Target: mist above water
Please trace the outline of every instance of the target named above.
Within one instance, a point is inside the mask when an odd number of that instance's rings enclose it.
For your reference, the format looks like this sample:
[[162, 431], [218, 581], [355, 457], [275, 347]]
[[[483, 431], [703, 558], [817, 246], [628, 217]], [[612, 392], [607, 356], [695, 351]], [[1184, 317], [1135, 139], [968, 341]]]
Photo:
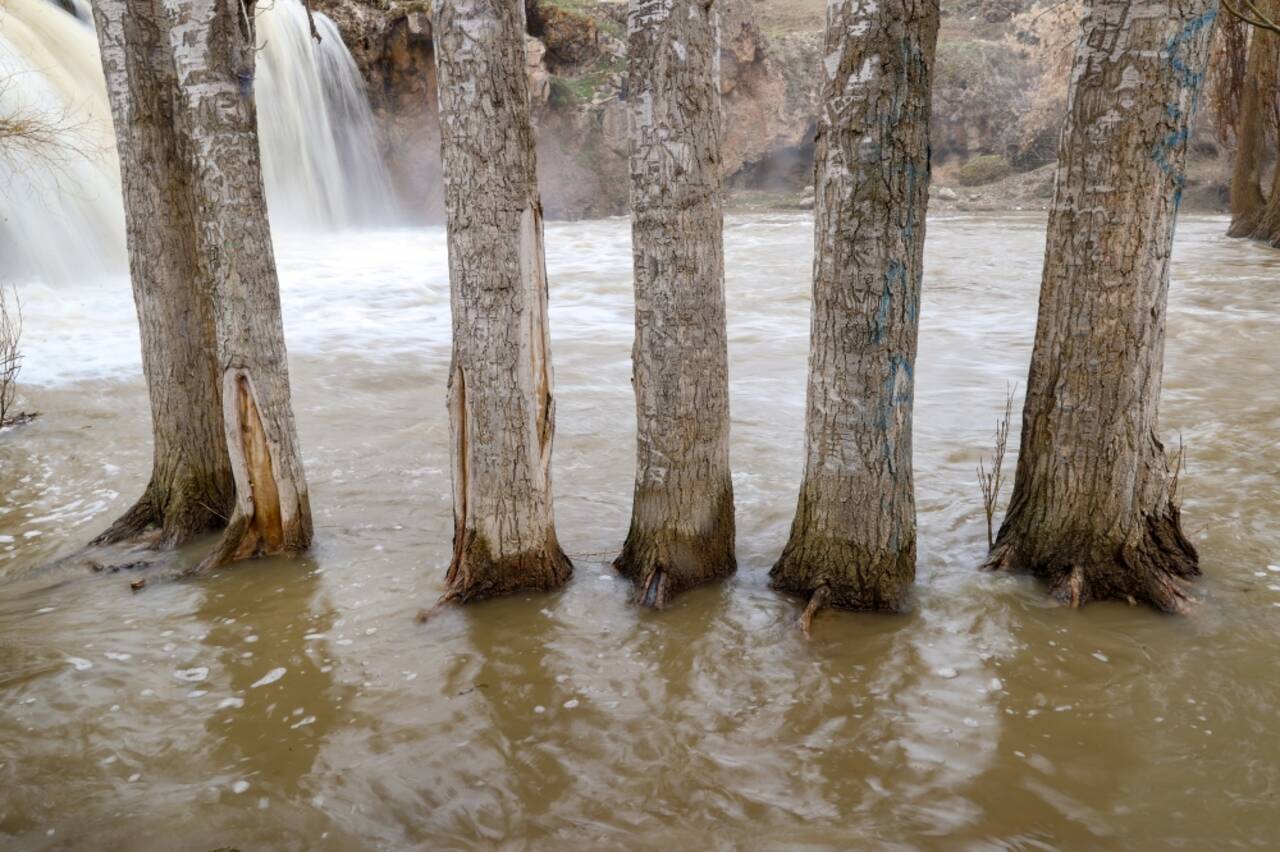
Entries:
[[[88, 5], [76, 0], [73, 13], [48, 0], [6, 0], [0, 18], [0, 114], [31, 117], [55, 128], [59, 144], [9, 148], [0, 158], [0, 279], [58, 281], [125, 268], [124, 223], [112, 122]], [[387, 223], [395, 215], [389, 184], [364, 86], [355, 64], [335, 25], [321, 13], [314, 16], [323, 40], [312, 40], [301, 0], [272, 0], [259, 4], [257, 18], [259, 50], [256, 87], [264, 176], [272, 222], [276, 229], [344, 227]]]

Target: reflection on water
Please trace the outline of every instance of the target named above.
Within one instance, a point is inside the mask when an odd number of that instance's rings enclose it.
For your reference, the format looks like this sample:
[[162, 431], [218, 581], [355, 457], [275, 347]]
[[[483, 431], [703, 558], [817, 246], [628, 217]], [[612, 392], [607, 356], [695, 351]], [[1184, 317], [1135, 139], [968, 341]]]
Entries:
[[1207, 570], [1196, 615], [1179, 619], [1111, 604], [1075, 612], [1053, 607], [1030, 579], [976, 574], [986, 536], [973, 467], [989, 446], [1006, 385], [1026, 379], [1045, 223], [1036, 215], [934, 218], [930, 223], [918, 378], [916, 460], [921, 542], [916, 608], [906, 616], [821, 615], [811, 644], [795, 630], [796, 604], [767, 590], [767, 570], [785, 540], [800, 477], [811, 223], [803, 215], [731, 217], [726, 232], [739, 574], [724, 585], [691, 591], [663, 614], [638, 613], [607, 565], [629, 521], [633, 455], [629, 231], [625, 221], [548, 225], [559, 421], [555, 459], [558, 531], [578, 570], [563, 593], [487, 602], [417, 626], [411, 616], [441, 592], [451, 533], [444, 396], [449, 346], [446, 253], [440, 230], [342, 235], [322, 242], [286, 239], [279, 248], [296, 404], [316, 515], [317, 546], [306, 559], [263, 561], [133, 595], [123, 575], [84, 578], [35, 570], [90, 538], [143, 487], [150, 455], [132, 307], [124, 280], [26, 289], [30, 405], [46, 416], [0, 441], [0, 641], [0, 838], [17, 848], [310, 848], [659, 847], [1123, 848], [1269, 845], [1280, 783], [1279, 701], [1280, 497], [1280, 391], [1272, 352], [1280, 325], [1280, 255], [1221, 237], [1222, 219], [1183, 219], [1175, 255], [1162, 426], [1189, 447], [1185, 516]]
[[[311, 607], [320, 582], [316, 567], [303, 562], [294, 567], [295, 578], [292, 587], [279, 586], [280, 576], [270, 571], [223, 572], [208, 582], [197, 616], [209, 627], [202, 642], [215, 652], [215, 658], [229, 685], [229, 696], [219, 701], [205, 725], [210, 738], [216, 740], [214, 760], [240, 775], [232, 789], [278, 790], [284, 796], [297, 796], [315, 764], [320, 746], [341, 720], [343, 701], [351, 697], [352, 689], [335, 687], [330, 643], [327, 633], [339, 619], [331, 604], [318, 612]], [[259, 659], [259, 650], [268, 653], [266, 661]], [[281, 737], [282, 728], [291, 732]]]

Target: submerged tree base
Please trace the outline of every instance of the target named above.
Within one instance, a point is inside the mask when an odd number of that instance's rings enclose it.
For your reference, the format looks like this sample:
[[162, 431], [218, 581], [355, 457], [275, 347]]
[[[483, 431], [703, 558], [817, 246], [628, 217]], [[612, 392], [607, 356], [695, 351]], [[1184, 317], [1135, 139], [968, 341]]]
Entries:
[[771, 587], [777, 591], [813, 600], [822, 592], [819, 605], [851, 611], [904, 612], [910, 608], [910, 594], [915, 575], [916, 556], [914, 543], [896, 552], [873, 554], [852, 542], [794, 534], [778, 561], [770, 571]]
[[662, 609], [682, 591], [733, 576], [737, 571], [737, 560], [733, 552], [734, 525], [733, 520], [733, 486], [727, 483], [727, 472], [725, 485], [701, 491], [706, 500], [688, 499], [695, 491], [684, 495], [684, 505], [702, 505], [708, 509], [702, 518], [689, 518], [691, 513], [670, 495], [637, 489], [631, 516], [631, 526], [618, 558], [613, 560], [613, 568], [635, 586], [635, 603], [650, 609]]
[[89, 544], [94, 547], [125, 543], [141, 544], [159, 550], [171, 550], [182, 546], [203, 535], [220, 530], [226, 525], [234, 500], [229, 481], [224, 489], [184, 487], [163, 491], [154, 485], [149, 486], [140, 499], [108, 528]]
[[669, 532], [640, 533], [633, 528], [613, 566], [617, 572], [631, 581], [635, 589], [635, 602], [640, 606], [660, 610], [678, 594], [694, 587], [730, 577], [737, 571], [732, 534], [718, 533], [710, 539]]
[[1182, 533], [1179, 509], [1171, 504], [1167, 511], [1147, 516], [1145, 523], [1119, 543], [1090, 541], [1088, 536], [1064, 537], [1055, 542], [1046, 542], [1043, 535], [1023, 534], [1014, 518], [1007, 522], [983, 567], [984, 570], [1032, 574], [1046, 582], [1054, 599], [1066, 606], [1079, 607], [1094, 601], [1125, 601], [1131, 604], [1141, 602], [1167, 613], [1186, 613], [1193, 602], [1185, 583], [1201, 575], [1196, 548]]
[[467, 529], [461, 533], [462, 540], [456, 544], [454, 556], [446, 576], [448, 589], [436, 606], [457, 603], [462, 604], [522, 592], [545, 592], [557, 590], [572, 578], [573, 564], [561, 549], [553, 532], [548, 535], [546, 544], [542, 547], [513, 556], [495, 558], [483, 538]]

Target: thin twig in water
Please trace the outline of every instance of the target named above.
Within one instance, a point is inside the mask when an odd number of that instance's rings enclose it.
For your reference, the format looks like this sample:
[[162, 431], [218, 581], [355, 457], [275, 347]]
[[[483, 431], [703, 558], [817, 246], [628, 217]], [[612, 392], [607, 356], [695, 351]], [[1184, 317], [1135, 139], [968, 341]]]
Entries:
[[1177, 454], [1175, 458], [1173, 471], [1170, 486], [1170, 502], [1176, 505], [1178, 501], [1178, 492], [1181, 475], [1185, 467], [1185, 447], [1181, 432], [1179, 432], [1179, 446]]
[[1012, 415], [1013, 402], [1016, 385], [1008, 387], [1003, 417], [997, 425], [995, 446], [991, 470], [987, 470], [981, 457], [977, 469], [979, 484], [982, 492], [987, 526], [988, 548], [994, 547], [994, 519], [998, 505], [999, 494], [1002, 484], [1002, 474], [1005, 454]]
[[21, 370], [23, 357], [20, 347], [23, 324], [21, 300], [15, 288], [8, 291], [0, 285], [0, 426], [6, 425], [11, 421], [10, 410], [16, 399], [18, 376]]

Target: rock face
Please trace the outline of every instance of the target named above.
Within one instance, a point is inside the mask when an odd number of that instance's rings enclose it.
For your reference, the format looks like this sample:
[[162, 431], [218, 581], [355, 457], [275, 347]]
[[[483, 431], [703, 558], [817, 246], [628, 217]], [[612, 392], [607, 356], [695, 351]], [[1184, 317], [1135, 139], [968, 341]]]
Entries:
[[[538, 134], [539, 173], [547, 215], [558, 219], [621, 214], [627, 209], [627, 134], [625, 64], [626, 2], [565, 3], [554, 0], [526, 0], [528, 72]], [[777, 183], [802, 187], [811, 180], [812, 137], [817, 97], [818, 33], [785, 34], [771, 42], [755, 22], [751, 0], [729, 0], [722, 14], [722, 92], [726, 121], [723, 150], [726, 175], [733, 184], [767, 187]], [[383, 132], [386, 157], [404, 207], [429, 220], [440, 220], [442, 212], [436, 82], [429, 4], [420, 0], [312, 0], [313, 7], [334, 19], [368, 83], [371, 105]]]
[[[526, 0], [528, 77], [538, 139], [539, 175], [546, 215], [557, 219], [624, 214], [628, 205], [626, 80], [624, 76], [627, 0]], [[818, 0], [717, 0], [722, 4], [721, 83], [725, 121], [722, 152], [726, 183], [730, 189], [796, 193], [813, 180], [813, 138], [822, 73], [820, 44], [824, 4]], [[1035, 38], [1021, 28], [1040, 13], [1046, 0], [942, 0], [943, 19], [935, 78], [931, 143], [936, 179], [945, 184], [971, 159], [988, 155], [1006, 158], [1016, 170], [1035, 168], [1053, 158], [1058, 109], [1043, 109], [1032, 119], [1037, 88], [1054, 88], [1035, 57]], [[435, 63], [428, 0], [312, 0], [312, 6], [334, 18], [365, 77], [401, 205], [425, 220], [440, 221], [443, 217]]]
[[372, 109], [383, 135], [384, 155], [404, 209], [433, 221], [443, 221], [443, 202], [438, 113], [438, 91], [428, 2], [386, 2], [382, 0], [312, 0], [312, 8], [334, 19], [366, 82]]

